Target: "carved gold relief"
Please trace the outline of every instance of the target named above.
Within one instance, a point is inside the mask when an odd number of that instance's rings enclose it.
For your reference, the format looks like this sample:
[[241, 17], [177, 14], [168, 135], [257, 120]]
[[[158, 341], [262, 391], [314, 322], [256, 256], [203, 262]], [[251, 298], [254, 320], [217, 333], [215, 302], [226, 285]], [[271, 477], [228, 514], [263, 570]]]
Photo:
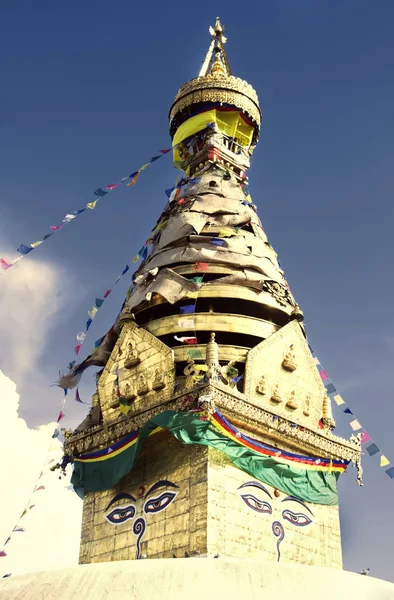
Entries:
[[290, 397], [286, 404], [286, 407], [294, 410], [298, 408], [298, 403], [297, 403], [295, 391], [293, 390], [290, 395]]
[[259, 380], [258, 384], [256, 387], [256, 391], [258, 394], [265, 395], [266, 393], [266, 384], [265, 377], [266, 376], [262, 375]]
[[137, 354], [135, 342], [131, 340], [127, 345], [127, 351], [125, 361], [125, 368], [129, 369], [134, 367], [140, 363], [140, 360]]
[[295, 359], [294, 346], [292, 343], [289, 348], [289, 350], [286, 354], [282, 363], [282, 367], [286, 370], [290, 372], [294, 372], [297, 367]]
[[305, 416], [309, 416], [310, 414], [311, 395], [309, 394], [307, 394], [307, 395], [304, 402], [303, 413]]
[[275, 384], [275, 386], [274, 386], [270, 400], [273, 402], [277, 403], [281, 403], [282, 402], [282, 398], [279, 392], [279, 384]]

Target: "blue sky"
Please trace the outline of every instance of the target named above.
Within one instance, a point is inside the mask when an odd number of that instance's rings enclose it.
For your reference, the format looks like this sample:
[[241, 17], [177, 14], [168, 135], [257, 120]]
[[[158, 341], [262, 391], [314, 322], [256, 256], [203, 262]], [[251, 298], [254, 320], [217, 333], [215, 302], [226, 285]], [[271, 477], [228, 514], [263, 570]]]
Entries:
[[[286, 0], [257, 2], [247, 13], [233, 0], [188, 5], [183, 2], [138, 4], [123, 1], [78, 3], [22, 2], [2, 6], [0, 25], [0, 52], [3, 58], [0, 103], [0, 256], [12, 257], [12, 249], [40, 238], [69, 211], [84, 207], [96, 188], [128, 175], [169, 143], [167, 114], [177, 90], [183, 82], [197, 75], [209, 42], [208, 28], [219, 14], [226, 27], [228, 56], [234, 73], [250, 82], [256, 88], [264, 114], [260, 143], [251, 161], [250, 189], [264, 225], [305, 316], [309, 340], [335, 384], [372, 437], [394, 463], [392, 425], [394, 418], [393, 388], [394, 328], [391, 304], [394, 296], [392, 224], [393, 220], [394, 88], [392, 73], [394, 4], [389, 0], [371, 1]], [[50, 326], [45, 327], [45, 313], [33, 342], [40, 348], [34, 369], [42, 374], [42, 390], [20, 374], [6, 347], [0, 349], [0, 368], [17, 382], [21, 398], [21, 414], [31, 426], [53, 419], [60, 398], [56, 388], [47, 387], [73, 357], [74, 335], [84, 327], [86, 312], [143, 244], [166, 201], [164, 190], [173, 184], [177, 174], [168, 155], [145, 171], [136, 187], [116, 189], [94, 212], [86, 212], [15, 267], [22, 274], [28, 263], [45, 262], [59, 275], [43, 309], [51, 312]], [[392, 580], [394, 526], [392, 519], [394, 484], [379, 467], [377, 457], [364, 459], [365, 487], [358, 489], [352, 472], [343, 477], [341, 506], [345, 567], [353, 570], [370, 567], [373, 575]], [[116, 316], [129, 282], [123, 280], [101, 310], [84, 345], [87, 352]], [[84, 408], [68, 402], [66, 426], [72, 426], [82, 419]], [[337, 410], [338, 434], [349, 435], [348, 420]], [[29, 290], [19, 291], [27, 315], [32, 301]], [[88, 371], [82, 389], [88, 402], [92, 377]], [[11, 269], [0, 281], [10, 286], [15, 273]]]

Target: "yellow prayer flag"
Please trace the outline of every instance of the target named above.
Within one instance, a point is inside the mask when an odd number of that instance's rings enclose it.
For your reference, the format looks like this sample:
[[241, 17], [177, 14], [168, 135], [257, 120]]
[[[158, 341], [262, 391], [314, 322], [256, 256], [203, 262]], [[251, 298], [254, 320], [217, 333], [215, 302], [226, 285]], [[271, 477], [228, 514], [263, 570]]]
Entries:
[[139, 258], [139, 254], [137, 254], [137, 256], [136, 254], [132, 260], [133, 263], [137, 262]]
[[339, 394], [334, 396], [333, 397], [337, 405], [341, 405], [345, 403], [342, 397]]
[[42, 243], [43, 243], [43, 240], [41, 240], [30, 244], [32, 248], [33, 247], [34, 248], [38, 246]]
[[195, 292], [191, 291], [185, 294], [185, 297], [190, 298], [194, 298], [194, 299], [198, 297], [198, 293], [196, 290]]
[[151, 163], [149, 162], [147, 163], [141, 167], [140, 167], [139, 171], [142, 171], [146, 169]]
[[220, 229], [219, 233], [219, 237], [222, 238], [226, 237], [230, 237], [233, 233], [231, 229]]
[[86, 207], [92, 210], [95, 208], [98, 201], [99, 200], [94, 200], [96, 201], [93, 201], [87, 204]]
[[383, 455], [381, 455], [380, 460], [380, 467], [383, 467], [388, 465], [389, 464], [390, 464], [389, 460]]

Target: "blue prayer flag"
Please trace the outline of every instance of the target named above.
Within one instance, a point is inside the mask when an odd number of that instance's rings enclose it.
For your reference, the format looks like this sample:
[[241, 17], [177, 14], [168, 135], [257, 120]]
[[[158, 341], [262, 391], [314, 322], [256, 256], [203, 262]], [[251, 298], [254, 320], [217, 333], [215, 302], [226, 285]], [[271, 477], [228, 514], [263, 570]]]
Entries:
[[137, 172], [135, 172], [129, 175], [129, 179], [130, 177], [131, 179], [135, 177], [139, 172], [138, 170]]
[[223, 239], [217, 238], [212, 238], [210, 241], [211, 243], [217, 245], [217, 246], [221, 246], [226, 242]]
[[100, 298], [96, 298], [95, 300], [95, 304], [97, 308], [100, 308], [104, 302], [104, 300]]
[[392, 479], [394, 478], [394, 467], [391, 467], [385, 471], [388, 476]]
[[89, 318], [86, 323], [86, 330], [87, 332], [92, 322], [92, 320], [93, 319]]
[[166, 194], [168, 198], [170, 198], [171, 194], [175, 188], [175, 186], [172, 187], [172, 188], [165, 190], [165, 194]]
[[195, 304], [190, 304], [186, 305], [180, 306], [180, 314], [185, 314], [194, 313], [195, 311]]
[[366, 450], [370, 456], [372, 456], [379, 452], [379, 450], [378, 446], [374, 443], [373, 443], [366, 447]]
[[97, 340], [96, 340], [95, 344], [95, 348], [98, 348], [101, 344], [104, 339], [105, 336], [102, 337]]
[[152, 163], [159, 159], [159, 157], [160, 159], [162, 155], [157, 155], [159, 156], [155, 156], [151, 158], [150, 162]]
[[344, 409], [344, 413], [353, 415], [352, 411], [351, 411], [348, 407]]
[[148, 252], [148, 248], [145, 246], [143, 246], [138, 253], [140, 257], [144, 260], [147, 258]]
[[44, 237], [42, 239], [42, 241], [44, 241], [49, 238], [49, 237], [53, 235], [53, 233], [51, 233], [44, 235]]
[[326, 384], [326, 390], [327, 394], [330, 394], [336, 391], [336, 389], [334, 385], [330, 382], [327, 386]]
[[78, 210], [73, 211], [73, 214], [78, 215], [82, 213], [86, 210], [86, 206], [85, 208]]
[[94, 193], [96, 196], [101, 197], [105, 196], [105, 195], [109, 192], [102, 189], [103, 188], [98, 188]]
[[126, 265], [126, 266], [122, 272], [122, 276], [126, 274], [125, 273], [129, 270], [129, 265]]
[[26, 255], [33, 250], [33, 247], [24, 245], [25, 244], [21, 244], [17, 250], [20, 253], [24, 255]]

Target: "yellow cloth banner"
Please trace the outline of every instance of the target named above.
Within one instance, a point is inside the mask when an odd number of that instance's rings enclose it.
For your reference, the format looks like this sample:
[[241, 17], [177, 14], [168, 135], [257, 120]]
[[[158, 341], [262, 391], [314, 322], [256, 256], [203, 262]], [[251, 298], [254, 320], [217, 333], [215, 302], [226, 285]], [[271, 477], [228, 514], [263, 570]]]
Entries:
[[218, 130], [224, 134], [232, 138], [242, 146], [247, 147], [251, 144], [254, 128], [246, 123], [241, 116], [240, 111], [220, 111], [213, 109], [194, 116], [185, 121], [177, 130], [173, 139], [173, 143], [174, 165], [179, 167], [182, 160], [179, 145], [182, 141], [204, 129], [211, 123], [216, 124]]
[[383, 467], [388, 465], [389, 464], [391, 463], [389, 461], [383, 454], [380, 458], [380, 467]]

